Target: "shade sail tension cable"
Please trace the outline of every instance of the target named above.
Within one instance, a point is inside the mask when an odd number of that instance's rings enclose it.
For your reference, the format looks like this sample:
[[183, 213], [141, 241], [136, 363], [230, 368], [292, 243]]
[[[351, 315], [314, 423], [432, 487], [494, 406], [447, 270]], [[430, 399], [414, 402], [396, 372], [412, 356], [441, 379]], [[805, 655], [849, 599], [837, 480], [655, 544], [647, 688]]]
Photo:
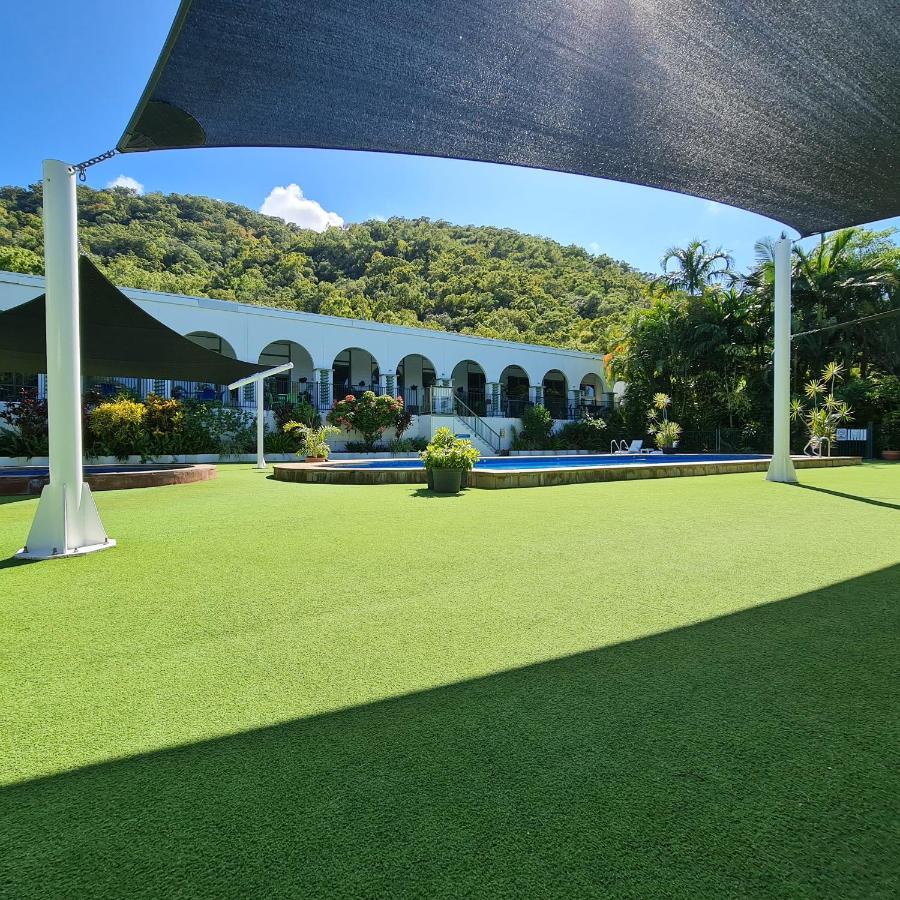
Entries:
[[798, 338], [836, 329], [881, 319], [900, 314], [900, 306], [896, 308], [856, 319], [844, 322], [834, 324], [793, 334], [792, 339]]

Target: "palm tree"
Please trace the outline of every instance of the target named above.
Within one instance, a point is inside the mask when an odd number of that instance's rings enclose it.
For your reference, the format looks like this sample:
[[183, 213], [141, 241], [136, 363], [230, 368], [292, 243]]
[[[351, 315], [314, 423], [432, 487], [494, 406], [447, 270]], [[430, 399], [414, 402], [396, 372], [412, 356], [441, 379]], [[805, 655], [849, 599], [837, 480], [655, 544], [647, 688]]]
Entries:
[[[692, 295], [697, 295], [703, 292], [704, 288], [716, 282], [729, 283], [735, 280], [733, 269], [734, 262], [730, 254], [721, 248], [710, 250], [708, 242], [694, 239], [684, 248], [673, 246], [666, 251], [661, 260], [663, 274], [656, 282], [663, 284], [667, 291], [682, 290]], [[669, 262], [675, 260], [675, 268], [669, 272]]]

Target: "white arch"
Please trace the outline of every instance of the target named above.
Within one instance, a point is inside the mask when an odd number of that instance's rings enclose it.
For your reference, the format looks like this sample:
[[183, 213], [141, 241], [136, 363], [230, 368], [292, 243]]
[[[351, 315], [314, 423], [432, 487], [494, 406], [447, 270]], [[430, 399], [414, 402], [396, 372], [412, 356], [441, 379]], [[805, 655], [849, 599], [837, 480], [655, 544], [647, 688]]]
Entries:
[[233, 346], [227, 339], [216, 333], [209, 331], [203, 331], [195, 330], [184, 335], [194, 343], [203, 348], [211, 350], [231, 359], [236, 359], [237, 357]]

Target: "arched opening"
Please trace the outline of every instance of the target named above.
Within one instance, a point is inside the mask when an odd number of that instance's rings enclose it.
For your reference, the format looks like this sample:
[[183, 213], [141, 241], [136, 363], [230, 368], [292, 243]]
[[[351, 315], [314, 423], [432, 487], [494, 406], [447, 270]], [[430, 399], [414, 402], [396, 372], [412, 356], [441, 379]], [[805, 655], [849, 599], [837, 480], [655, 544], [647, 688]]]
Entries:
[[[202, 381], [188, 381], [176, 380], [171, 382], [171, 396], [178, 399], [195, 399], [207, 402], [221, 401], [226, 403], [229, 399], [229, 395], [225, 385]], [[237, 359], [234, 348], [228, 341], [215, 333], [206, 331], [193, 331], [184, 336], [199, 346], [232, 359]], [[163, 393], [165, 381], [155, 381], [153, 386], [154, 392]], [[105, 389], [105, 385], [101, 385], [101, 392]]]
[[501, 414], [507, 417], [520, 418], [529, 403], [530, 393], [530, 378], [523, 368], [517, 365], [509, 365], [502, 372], [500, 378], [501, 402]]
[[544, 400], [544, 405], [550, 412], [554, 419], [568, 419], [567, 379], [561, 371], [554, 369], [546, 373], [542, 381]]
[[420, 354], [409, 354], [401, 360], [396, 369], [398, 394], [403, 398], [405, 406], [412, 414], [417, 415], [424, 410], [427, 390], [436, 383], [436, 370], [434, 364], [426, 357]]
[[195, 331], [184, 335], [194, 343], [206, 349], [211, 350], [229, 358], [236, 359], [236, 354], [230, 343], [225, 339], [215, 333], [204, 331]]
[[373, 355], [364, 349], [354, 347], [343, 350], [335, 356], [332, 366], [333, 374], [333, 396], [335, 400], [351, 395], [358, 397], [366, 391], [380, 392], [379, 383], [379, 366]]
[[604, 394], [602, 381], [597, 373], [589, 373], [581, 379], [579, 390], [579, 402], [581, 414], [596, 417], [608, 407], [607, 400]]
[[467, 359], [459, 362], [452, 370], [451, 381], [454, 397], [479, 416], [484, 416], [486, 412], [486, 377], [483, 368], [475, 361]]
[[272, 368], [288, 363], [293, 363], [293, 368], [265, 380], [265, 394], [267, 403], [278, 402], [294, 402], [304, 399], [312, 403], [315, 396], [313, 362], [311, 355], [302, 345], [290, 340], [279, 340], [269, 343], [259, 354], [258, 363]]

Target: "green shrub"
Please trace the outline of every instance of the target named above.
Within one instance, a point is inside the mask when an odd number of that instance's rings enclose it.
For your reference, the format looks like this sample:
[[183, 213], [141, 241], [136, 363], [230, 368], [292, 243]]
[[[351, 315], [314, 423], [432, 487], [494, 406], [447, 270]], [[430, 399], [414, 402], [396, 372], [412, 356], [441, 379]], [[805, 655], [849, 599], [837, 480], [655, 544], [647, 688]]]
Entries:
[[210, 404], [193, 401], [186, 401], [183, 406], [184, 410], [184, 421], [181, 439], [181, 453], [190, 454], [218, 453], [224, 455], [233, 455], [254, 451], [256, 442], [255, 428], [252, 414], [241, 409], [225, 407], [218, 403]]
[[121, 460], [127, 458], [130, 454], [145, 455], [147, 450], [148, 442], [144, 424], [147, 411], [145, 405], [121, 395], [114, 400], [102, 403], [88, 413], [88, 426], [91, 440], [89, 442], [93, 453], [97, 455], [111, 455]]
[[415, 438], [400, 438], [393, 440], [389, 443], [389, 450], [393, 453], [403, 453], [420, 452], [426, 449], [428, 445], [428, 441], [424, 438], [417, 437]]
[[597, 452], [608, 450], [610, 438], [607, 433], [607, 423], [601, 418], [596, 418], [588, 416], [578, 421], [566, 423], [556, 436], [559, 443], [563, 449], [582, 450]]
[[535, 445], [533, 449], [542, 449], [550, 442], [553, 424], [553, 420], [550, 411], [541, 404], [526, 408], [523, 412], [522, 419], [523, 428], [520, 436], [522, 440]]

